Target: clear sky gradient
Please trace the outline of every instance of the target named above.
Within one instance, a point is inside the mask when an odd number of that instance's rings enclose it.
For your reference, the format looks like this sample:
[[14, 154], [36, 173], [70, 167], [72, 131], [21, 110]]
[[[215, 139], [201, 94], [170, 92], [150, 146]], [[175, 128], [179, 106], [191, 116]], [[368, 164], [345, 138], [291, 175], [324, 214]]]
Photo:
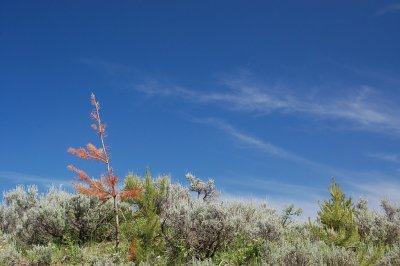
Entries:
[[314, 215], [318, 200], [327, 197], [327, 187], [334, 175], [349, 195], [367, 197], [373, 206], [378, 206], [380, 197], [399, 201], [400, 181], [400, 1], [91, 1], [0, 1], [0, 189], [5, 190], [20, 184], [38, 183], [43, 189], [52, 184], [67, 186], [74, 175], [66, 169], [66, 165], [73, 164], [96, 177], [101, 172], [98, 164], [77, 159], [66, 153], [67, 148], [99, 143], [90, 127], [90, 93], [95, 92], [101, 104], [103, 117], [108, 126], [108, 136], [114, 170], [122, 177], [131, 171], [143, 174], [147, 165], [154, 174], [169, 174], [174, 181], [184, 182], [185, 172], [191, 172], [202, 178], [214, 178], [225, 200], [237, 197], [269, 201], [272, 206], [279, 207], [292, 202], [305, 209], [307, 215]]

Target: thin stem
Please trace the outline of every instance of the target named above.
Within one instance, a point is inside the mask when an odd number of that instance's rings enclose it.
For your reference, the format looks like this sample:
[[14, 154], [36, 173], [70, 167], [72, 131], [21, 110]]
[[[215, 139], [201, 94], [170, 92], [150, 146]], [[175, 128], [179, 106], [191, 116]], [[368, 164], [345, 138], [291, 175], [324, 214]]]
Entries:
[[[100, 115], [99, 110], [99, 106], [93, 93], [93, 100], [96, 112], [96, 118], [98, 125], [99, 134], [101, 141], [102, 147], [104, 154], [105, 162], [107, 166], [107, 172], [108, 178], [112, 178], [112, 171], [110, 166], [109, 157], [108, 157], [105, 145], [104, 138], [104, 131], [102, 127]], [[116, 227], [115, 225], [116, 235], [116, 251], [118, 251], [120, 239], [119, 238], [119, 223], [118, 208], [116, 196], [115, 192], [115, 188], [113, 186], [112, 191], [114, 209], [114, 213], [116, 221]]]
[[120, 241], [119, 234], [119, 220], [118, 209], [116, 197], [113, 197], [114, 209], [114, 210], [116, 221], [116, 251], [118, 251]]
[[105, 146], [104, 137], [104, 132], [102, 129], [101, 119], [100, 116], [98, 103], [96, 100], [96, 98], [94, 98], [94, 103], [96, 111], [96, 119], [98, 124], [99, 134], [101, 141], [103, 152], [104, 152], [105, 162], [107, 166], [108, 177], [110, 178], [111, 176], [111, 169], [110, 165], [109, 160]]

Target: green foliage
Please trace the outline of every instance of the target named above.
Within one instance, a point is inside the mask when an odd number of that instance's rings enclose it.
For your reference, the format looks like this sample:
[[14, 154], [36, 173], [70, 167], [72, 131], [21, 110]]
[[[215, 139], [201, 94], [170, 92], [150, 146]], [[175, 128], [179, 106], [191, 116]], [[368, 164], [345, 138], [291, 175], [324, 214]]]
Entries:
[[31, 249], [27, 251], [27, 256], [32, 266], [42, 266], [51, 265], [52, 261], [52, 246], [50, 245], [46, 246], [34, 245]]
[[353, 251], [350, 250], [343, 247], [331, 245], [329, 246], [322, 242], [320, 246], [318, 247], [318, 251], [322, 256], [322, 263], [319, 265], [336, 266], [357, 266], [359, 265], [357, 261], [356, 257]]
[[216, 253], [216, 262], [220, 265], [230, 265], [234, 266], [245, 265], [259, 265], [261, 261], [261, 255], [265, 248], [265, 242], [262, 238], [254, 239], [249, 239], [249, 237], [243, 234], [240, 234], [229, 244], [225, 247], [224, 251]]
[[274, 241], [279, 239], [282, 230], [279, 215], [265, 204], [254, 204], [247, 202], [222, 202], [217, 199], [210, 201], [202, 198], [192, 197], [189, 189], [177, 184], [171, 184], [166, 197], [162, 206], [160, 215], [163, 226], [163, 236], [167, 242], [167, 253], [170, 258], [179, 258], [179, 260], [173, 262], [174, 265], [187, 261], [188, 258], [194, 257], [198, 260], [216, 259], [218, 252], [225, 252], [229, 253], [228, 246], [234, 242], [238, 235], [245, 235], [249, 239], [262, 239], [266, 241]]
[[136, 210], [128, 222], [122, 225], [122, 230], [125, 238], [134, 241], [134, 247], [136, 250], [136, 260], [139, 261], [149, 260], [158, 256], [162, 253], [165, 242], [162, 237], [161, 232], [161, 223], [159, 215], [160, 211], [160, 201], [166, 192], [169, 181], [167, 177], [161, 177], [154, 181], [151, 176], [149, 169], [146, 169], [146, 176], [142, 179], [132, 174], [128, 175], [125, 180], [125, 189], [140, 188], [142, 189], [141, 197], [137, 200], [130, 200], [131, 205], [133, 203]]
[[319, 245], [312, 242], [308, 239], [292, 238], [287, 238], [285, 237], [275, 242], [268, 242], [266, 245], [266, 251], [263, 257], [264, 261], [264, 265], [272, 265], [293, 266], [320, 265], [322, 261], [322, 257], [320, 255], [321, 248]]
[[400, 265], [400, 243], [395, 244], [397, 245], [392, 246], [384, 253], [376, 264], [378, 266], [389, 266]]
[[16, 249], [15, 241], [13, 241], [11, 235], [4, 234], [4, 233], [0, 231], [0, 266], [7, 266], [22, 265], [24, 264], [24, 260], [22, 255], [20, 251]]
[[[374, 265], [379, 260], [383, 253], [384, 247], [381, 242], [378, 243], [371, 241], [372, 237], [369, 236], [368, 232], [362, 225], [361, 221], [368, 215], [366, 202], [361, 201], [361, 202], [357, 204], [357, 208], [354, 207], [351, 198], [346, 199], [345, 195], [338, 184], [333, 180], [329, 187], [329, 191], [331, 196], [331, 200], [324, 200], [324, 204], [319, 205], [321, 209], [318, 214], [317, 226], [310, 223], [312, 232], [328, 244], [344, 247], [354, 251], [359, 265], [364, 266]], [[362, 233], [360, 238], [359, 229], [360, 229]]]
[[367, 243], [360, 242], [357, 246], [357, 260], [360, 266], [371, 266], [376, 264], [376, 263], [381, 257], [384, 251], [384, 247], [382, 244], [376, 245], [375, 245], [371, 243]]
[[294, 204], [292, 204], [288, 206], [284, 208], [284, 209], [281, 216], [281, 222], [283, 227], [285, 227], [292, 223], [293, 221], [293, 216], [299, 216], [302, 214], [302, 210], [303, 209], [299, 208], [296, 209]]
[[17, 249], [15, 246], [11, 245], [4, 245], [2, 244], [0, 248], [0, 266], [9, 266], [20, 265], [24, 265], [25, 261], [22, 255]]
[[72, 238], [68, 236], [64, 236], [63, 241], [63, 246], [65, 253], [63, 257], [63, 263], [74, 264], [72, 265], [78, 264], [82, 262], [84, 258], [84, 253], [83, 255], [82, 249]]
[[359, 240], [358, 230], [354, 218], [354, 208], [351, 198], [346, 199], [345, 195], [338, 184], [332, 178], [332, 182], [329, 187], [329, 192], [332, 199], [324, 200], [324, 204], [320, 204], [320, 211], [318, 212], [317, 227], [310, 222], [311, 229], [317, 236], [328, 244], [333, 244], [338, 246], [351, 247], [355, 247]]
[[16, 189], [4, 193], [3, 199], [3, 203], [0, 207], [0, 228], [6, 233], [14, 235], [16, 240], [21, 244], [36, 245], [44, 245], [50, 242], [62, 243], [64, 237], [68, 236], [77, 243], [81, 244], [91, 241], [98, 241], [110, 239], [114, 230], [113, 226], [109, 223], [114, 217], [111, 203], [102, 204], [98, 199], [69, 193], [53, 187], [45, 194], [38, 195], [36, 187], [31, 186], [26, 189], [19, 185]]

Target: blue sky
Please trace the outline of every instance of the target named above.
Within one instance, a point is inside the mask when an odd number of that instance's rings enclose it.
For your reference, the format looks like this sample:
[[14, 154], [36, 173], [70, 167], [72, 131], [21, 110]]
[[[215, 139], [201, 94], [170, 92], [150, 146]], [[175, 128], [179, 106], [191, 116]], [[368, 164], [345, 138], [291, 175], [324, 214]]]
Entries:
[[50, 184], [67, 184], [75, 176], [65, 168], [70, 163], [97, 177], [100, 169], [96, 163], [79, 160], [66, 153], [67, 148], [83, 146], [88, 142], [99, 143], [90, 127], [90, 93], [95, 92], [102, 106], [102, 114], [107, 124], [113, 164], [116, 173], [123, 176], [132, 171], [143, 174], [147, 165], [154, 175], [168, 173], [173, 180], [183, 182], [185, 173], [189, 171], [202, 178], [214, 178], [225, 199], [240, 197], [245, 199], [266, 200], [276, 208], [292, 202], [305, 209], [307, 215], [313, 215], [318, 207], [317, 201], [327, 196], [327, 187], [334, 175], [349, 195], [368, 198], [375, 207], [381, 197], [399, 201], [400, 177], [400, 52], [400, 1], [197, 1], [122, 1], [112, 4], [108, 1], [6, 1], [0, 1], [0, 117], [1, 129], [0, 170], [1, 188], [5, 190], [20, 184], [36, 183], [44, 188]]

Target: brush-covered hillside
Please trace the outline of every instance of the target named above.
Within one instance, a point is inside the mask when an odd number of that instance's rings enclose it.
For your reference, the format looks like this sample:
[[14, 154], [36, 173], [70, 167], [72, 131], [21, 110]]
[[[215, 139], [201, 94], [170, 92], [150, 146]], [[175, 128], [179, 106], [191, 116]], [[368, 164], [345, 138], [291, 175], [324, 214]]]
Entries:
[[98, 197], [72, 193], [55, 188], [41, 194], [35, 186], [20, 187], [4, 192], [0, 213], [0, 265], [294, 265], [400, 265], [400, 207], [382, 200], [382, 212], [370, 211], [366, 199], [355, 202], [345, 196], [338, 184], [333, 180], [329, 188], [331, 198], [321, 201], [317, 219], [299, 223], [295, 218], [302, 211], [291, 205], [280, 214], [265, 203], [222, 201], [212, 180], [204, 181], [190, 174], [187, 175], [187, 186], [177, 183], [171, 183], [169, 177], [152, 178], [148, 170], [145, 177], [130, 175], [126, 177], [121, 191], [129, 191], [133, 188], [141, 189], [141, 198], [122, 201], [119, 197], [119, 244], [116, 249], [115, 240], [116, 234], [114, 206], [112, 200], [102, 201]]

